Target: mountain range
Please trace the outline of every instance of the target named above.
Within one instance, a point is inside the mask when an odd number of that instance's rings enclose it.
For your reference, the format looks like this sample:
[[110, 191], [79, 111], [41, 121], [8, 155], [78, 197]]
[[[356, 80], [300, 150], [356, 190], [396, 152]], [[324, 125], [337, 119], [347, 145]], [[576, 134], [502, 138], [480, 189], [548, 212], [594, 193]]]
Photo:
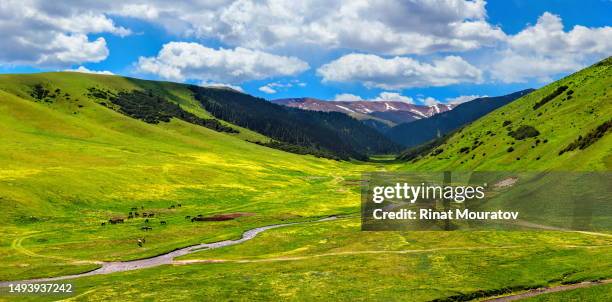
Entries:
[[567, 171], [610, 171], [612, 165], [612, 95], [612, 56], [593, 65], [529, 93], [440, 138], [404, 151], [398, 158], [411, 161], [411, 169], [436, 170], [448, 169], [497, 171], [506, 170], [532, 171], [556, 170]]
[[456, 105], [452, 104], [435, 104], [430, 106], [413, 104], [400, 101], [329, 101], [305, 97], [303, 98], [291, 98], [270, 100], [274, 103], [294, 108], [314, 111], [333, 112], [341, 112], [363, 121], [383, 131], [398, 124], [410, 122], [430, 117], [436, 114], [451, 110]]
[[395, 142], [404, 146], [409, 147], [415, 146], [444, 135], [487, 114], [488, 113], [534, 91], [533, 89], [528, 89], [498, 97], [487, 97], [479, 98], [457, 105], [454, 109], [437, 114], [430, 117], [418, 120], [408, 123], [404, 123], [391, 128], [385, 132], [386, 136]]

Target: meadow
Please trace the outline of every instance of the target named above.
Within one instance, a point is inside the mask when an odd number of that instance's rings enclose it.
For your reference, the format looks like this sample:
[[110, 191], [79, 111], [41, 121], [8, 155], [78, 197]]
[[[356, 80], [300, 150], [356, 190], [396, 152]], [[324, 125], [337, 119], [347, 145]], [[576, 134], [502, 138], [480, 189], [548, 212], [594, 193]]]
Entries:
[[[103, 261], [133, 260], [153, 256], [192, 244], [239, 238], [244, 231], [260, 226], [297, 221], [310, 221], [336, 214], [340, 219], [324, 222], [312, 222], [270, 230], [242, 244], [192, 254], [179, 258], [180, 264], [71, 280], [77, 291], [73, 300], [279, 300], [426, 300], [463, 297], [480, 292], [487, 295], [567, 282], [611, 278], [612, 238], [609, 233], [547, 232], [361, 232], [359, 224], [360, 189], [356, 182], [365, 171], [443, 170], [451, 167], [501, 170], [519, 167], [501, 154], [493, 156], [492, 163], [455, 165], [461, 154], [446, 160], [427, 159], [414, 163], [402, 163], [381, 155], [371, 162], [338, 161], [288, 153], [247, 142], [268, 139], [239, 126], [240, 133], [222, 133], [174, 119], [170, 123], [148, 124], [113, 111], [86, 95], [89, 87], [108, 89], [155, 89], [199, 117], [211, 117], [196, 104], [185, 87], [173, 83], [140, 81], [121, 77], [70, 73], [50, 73], [31, 75], [0, 75], [0, 213], [0, 281], [67, 275], [92, 270]], [[559, 138], [551, 134], [547, 160], [555, 170], [609, 170], [612, 144], [608, 135], [584, 152], [571, 152], [553, 161]], [[30, 86], [42, 82], [63, 93], [51, 102], [38, 102], [29, 96]], [[242, 217], [226, 221], [192, 222], [186, 216], [244, 213]], [[610, 103], [604, 102], [589, 125], [601, 121], [610, 110]], [[588, 124], [578, 117], [572, 122], [585, 124], [560, 136], [567, 142]], [[129, 211], [156, 213], [147, 223], [143, 217], [127, 219]], [[464, 131], [473, 134], [486, 128], [478, 121]], [[599, 295], [599, 289], [579, 289], [585, 295]], [[20, 297], [33, 300], [56, 300], [53, 296]], [[461, 145], [459, 137], [450, 139], [450, 150]], [[126, 219], [123, 224], [108, 224], [114, 216]], [[544, 170], [540, 163], [525, 166], [533, 170]], [[139, 238], [147, 238], [142, 247], [137, 244]], [[497, 151], [492, 141], [484, 146]], [[550, 126], [537, 126], [544, 134]], [[498, 110], [490, 118], [500, 119]]]

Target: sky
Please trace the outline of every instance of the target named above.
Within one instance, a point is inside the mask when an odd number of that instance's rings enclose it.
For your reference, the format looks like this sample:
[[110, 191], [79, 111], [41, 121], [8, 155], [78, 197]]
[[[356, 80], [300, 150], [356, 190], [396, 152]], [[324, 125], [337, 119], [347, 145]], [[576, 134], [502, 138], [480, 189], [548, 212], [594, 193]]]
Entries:
[[65, 1], [1, 0], [0, 8], [0, 73], [24, 73], [67, 70], [113, 74], [148, 79], [181, 82], [207, 86], [226, 86], [268, 99], [296, 97], [311, 97], [329, 100], [405, 101], [417, 104], [458, 103], [482, 96], [497, 96], [528, 88], [537, 88], [612, 55], [612, 0], [540, 0], [475, 1], [452, 0], [428, 1], [393, 0], [350, 0], [345, 1], [313, 0], [298, 1], [286, 0], [123, 1]]

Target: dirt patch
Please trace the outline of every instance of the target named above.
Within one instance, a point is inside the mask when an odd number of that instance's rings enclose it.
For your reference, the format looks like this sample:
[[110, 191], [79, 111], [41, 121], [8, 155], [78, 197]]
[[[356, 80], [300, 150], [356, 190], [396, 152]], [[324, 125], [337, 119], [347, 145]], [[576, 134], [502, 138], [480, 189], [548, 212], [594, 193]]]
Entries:
[[572, 290], [580, 288], [584, 288], [594, 286], [612, 283], [612, 279], [604, 279], [606, 280], [591, 281], [587, 281], [574, 284], [561, 285], [557, 286], [542, 288], [532, 289], [522, 293], [515, 294], [484, 300], [485, 301], [492, 301], [501, 302], [514, 301], [523, 299], [543, 294]]
[[493, 184], [494, 188], [499, 189], [500, 189], [513, 186], [518, 180], [518, 177], [510, 177]]
[[192, 218], [192, 221], [224, 221], [231, 220], [244, 216], [251, 216], [255, 215], [254, 213], [238, 212], [237, 213], [219, 214], [218, 214], [211, 216], [203, 217], [205, 216], [199, 216]]

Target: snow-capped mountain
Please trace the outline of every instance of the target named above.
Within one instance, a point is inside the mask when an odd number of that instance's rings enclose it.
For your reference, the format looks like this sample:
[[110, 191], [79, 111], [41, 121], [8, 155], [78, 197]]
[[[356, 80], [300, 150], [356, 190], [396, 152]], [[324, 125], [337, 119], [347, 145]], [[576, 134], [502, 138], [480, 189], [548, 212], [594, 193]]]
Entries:
[[328, 111], [342, 112], [353, 116], [360, 119], [369, 119], [367, 118], [382, 120], [389, 122], [389, 125], [404, 123], [430, 117], [436, 114], [451, 110], [455, 106], [450, 104], [437, 104], [430, 106], [418, 105], [397, 101], [353, 101], [349, 102], [339, 101], [327, 101], [311, 98], [290, 98], [284, 99], [271, 100], [274, 103], [301, 109], [319, 111]]

